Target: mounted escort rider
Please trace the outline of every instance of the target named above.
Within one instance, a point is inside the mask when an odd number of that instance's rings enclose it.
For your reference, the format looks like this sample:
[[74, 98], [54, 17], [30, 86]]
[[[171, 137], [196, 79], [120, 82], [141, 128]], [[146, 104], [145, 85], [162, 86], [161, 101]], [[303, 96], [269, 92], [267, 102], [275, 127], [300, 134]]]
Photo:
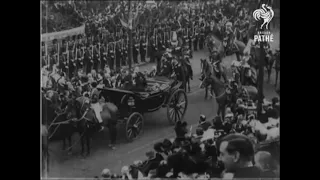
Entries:
[[190, 72], [190, 77], [192, 81], [193, 79], [193, 73], [192, 66], [190, 62], [191, 52], [188, 45], [185, 45], [182, 54], [183, 52], [182, 57], [186, 64], [189, 72]]
[[97, 88], [97, 82], [92, 82], [91, 85], [92, 88], [90, 93], [91, 103], [91, 110], [92, 108], [94, 112], [96, 117], [97, 122], [100, 127], [100, 128], [99, 132], [103, 130], [104, 130], [103, 121], [101, 115], [102, 110], [103, 112], [103, 108], [99, 101], [100, 92]]
[[228, 81], [227, 77], [226, 76], [225, 71], [224, 73], [221, 65], [222, 59], [221, 55], [218, 51], [216, 47], [215, 47], [213, 48], [212, 49], [212, 53], [210, 57], [210, 61], [213, 67], [215, 72], [216, 72], [216, 76], [220, 77], [222, 76], [224, 80], [225, 83], [229, 82]]
[[247, 52], [246, 55], [245, 53], [242, 59], [241, 66], [242, 70], [243, 68], [242, 72], [245, 73], [240, 77], [243, 77], [243, 79], [241, 79], [242, 84], [245, 85], [249, 85], [256, 86], [257, 80], [257, 74], [254, 68], [251, 68], [251, 67], [248, 62], [250, 58], [250, 56]]

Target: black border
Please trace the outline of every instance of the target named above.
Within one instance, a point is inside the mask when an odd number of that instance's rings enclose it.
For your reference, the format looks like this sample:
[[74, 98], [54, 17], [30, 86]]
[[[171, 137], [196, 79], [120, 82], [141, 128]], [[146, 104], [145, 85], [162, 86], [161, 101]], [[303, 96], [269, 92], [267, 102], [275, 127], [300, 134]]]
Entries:
[[[36, 177], [34, 179], [39, 177], [40, 168], [39, 164], [40, 160], [40, 116], [39, 112], [41, 107], [40, 102], [40, 57], [41, 57], [39, 49], [41, 45], [40, 40], [40, 20], [39, 15], [40, 5], [39, 1], [4, 1], [2, 5], [3, 9], [2, 19], [6, 22], [2, 22], [7, 32], [2, 35], [8, 40], [2, 47], [7, 46], [3, 53], [8, 55], [4, 59], [8, 65], [3, 65], [3, 69], [6, 70], [7, 77], [10, 82], [4, 90], [8, 92], [8, 88], [12, 89], [17, 92], [11, 92], [8, 94], [4, 94], [4, 98], [8, 98], [6, 101], [10, 103], [3, 110], [8, 116], [2, 119], [7, 122], [3, 124], [3, 131], [8, 131], [1, 137], [8, 140], [3, 144], [9, 153], [3, 153], [3, 159], [7, 158], [8, 163], [2, 163], [7, 167], [3, 174], [4, 176], [29, 177]], [[20, 166], [24, 164], [22, 169]]]
[[[4, 107], [3, 112], [10, 117], [3, 118], [2, 129], [4, 133], [2, 139], [8, 142], [3, 142], [4, 150], [10, 153], [3, 153], [3, 157], [9, 156], [2, 164], [8, 167], [2, 175], [10, 175], [28, 177], [32, 176], [39, 177], [39, 171], [38, 167], [39, 159], [39, 118], [38, 110], [39, 106], [38, 102], [40, 93], [39, 81], [40, 69], [40, 51], [35, 49], [40, 48], [39, 7], [39, 1], [20, 1], [15, 5], [14, 9], [9, 8], [15, 4], [9, 3], [2, 7], [8, 11], [3, 11], [3, 29], [9, 31], [2, 34], [4, 38], [8, 38], [3, 48], [6, 47], [4, 51], [3, 61], [10, 63], [2, 66], [6, 71], [3, 78], [8, 78], [8, 84], [3, 84], [5, 92], [10, 87], [10, 91], [2, 95], [7, 98], [8, 94], [10, 99], [2, 101]], [[311, 66], [318, 68], [316, 64], [318, 60], [316, 55], [319, 50], [317, 49], [311, 50], [312, 46], [317, 47], [317, 25], [316, 21], [318, 16], [311, 15], [310, 4], [303, 8], [301, 2], [294, 3], [292, 2], [282, 1], [281, 21], [282, 61], [282, 80], [281, 84], [284, 93], [282, 94], [283, 124], [281, 129], [282, 139], [282, 156], [283, 165], [281, 170], [283, 178], [290, 175], [298, 179], [299, 172], [302, 172], [304, 178], [310, 174], [317, 176], [317, 170], [311, 171], [312, 165], [307, 162], [309, 160], [317, 162], [312, 159], [317, 157], [317, 147], [312, 145], [318, 141], [314, 140], [311, 144], [306, 141], [312, 139], [312, 134], [319, 132], [318, 126], [316, 124], [318, 120], [318, 106], [311, 103], [318, 103], [314, 98], [318, 96], [317, 91], [318, 82], [317, 69], [313, 70]], [[294, 8], [299, 11], [297, 16], [302, 16], [297, 18], [292, 18]], [[315, 25], [306, 22], [309, 18]], [[306, 100], [311, 100], [311, 102], [298, 102]], [[302, 14], [310, 14], [304, 18]], [[311, 107], [317, 108], [312, 112]], [[306, 42], [309, 39], [312, 43]], [[10, 10], [15, 10], [12, 14]], [[18, 101], [21, 105], [16, 105]], [[306, 24], [301, 26], [299, 23]], [[304, 167], [309, 169], [302, 170]], [[12, 89], [18, 92], [12, 92]], [[9, 173], [10, 170], [14, 172]]]

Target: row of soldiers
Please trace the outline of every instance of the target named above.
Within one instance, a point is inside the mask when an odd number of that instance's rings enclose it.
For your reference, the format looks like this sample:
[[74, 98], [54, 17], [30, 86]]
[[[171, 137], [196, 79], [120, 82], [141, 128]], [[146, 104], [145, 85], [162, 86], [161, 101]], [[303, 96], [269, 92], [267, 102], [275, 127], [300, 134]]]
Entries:
[[[58, 64], [59, 68], [70, 76], [71, 78], [78, 69], [82, 69], [86, 72], [90, 72], [93, 68], [97, 71], [104, 68], [106, 65], [115, 70], [127, 65], [129, 58], [129, 37], [127, 32], [124, 28], [119, 28], [120, 30], [114, 32], [112, 31], [102, 32], [95, 36], [75, 35], [62, 40], [63, 41], [53, 40], [51, 47], [49, 51], [44, 41], [42, 44], [42, 64], [46, 65], [50, 68], [53, 64]], [[198, 41], [200, 49], [203, 49], [204, 37], [205, 39], [204, 28], [200, 29], [198, 25], [194, 26], [186, 26], [177, 31], [173, 31], [171, 27], [165, 24], [161, 24], [150, 28], [138, 28], [132, 31], [132, 55], [133, 63], [138, 63], [138, 56], [140, 55], [141, 62], [145, 62], [147, 57], [150, 57], [150, 62], [154, 62], [162, 57], [162, 52], [171, 47], [174, 43], [178, 41], [178, 38], [173, 36], [176, 32], [177, 36], [183, 40], [183, 44], [194, 48], [195, 52], [198, 48]]]

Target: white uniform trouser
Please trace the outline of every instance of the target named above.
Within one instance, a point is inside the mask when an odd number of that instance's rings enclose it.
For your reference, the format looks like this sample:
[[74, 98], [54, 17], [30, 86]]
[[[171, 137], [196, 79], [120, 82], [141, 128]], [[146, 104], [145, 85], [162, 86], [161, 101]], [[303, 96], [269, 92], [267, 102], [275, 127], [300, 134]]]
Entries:
[[103, 121], [100, 113], [102, 112], [102, 108], [99, 102], [93, 104], [91, 104], [91, 107], [94, 111], [96, 115], [97, 119], [99, 122], [100, 123], [104, 122]]

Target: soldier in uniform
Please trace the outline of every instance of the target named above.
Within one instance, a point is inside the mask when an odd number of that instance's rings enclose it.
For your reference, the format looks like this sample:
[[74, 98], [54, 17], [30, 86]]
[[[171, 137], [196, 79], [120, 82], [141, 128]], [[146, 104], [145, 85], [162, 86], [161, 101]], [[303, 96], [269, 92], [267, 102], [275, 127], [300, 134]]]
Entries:
[[192, 50], [193, 36], [194, 32], [193, 31], [193, 25], [190, 23], [189, 22], [188, 28], [188, 32], [187, 37], [188, 35], [187, 39], [188, 37], [188, 45], [191, 52], [191, 56], [192, 54]]
[[150, 54], [150, 62], [155, 62], [155, 54], [157, 51], [156, 41], [155, 36], [156, 38], [155, 34], [150, 34], [149, 43], [150, 52], [149, 50]]
[[201, 24], [200, 34], [199, 43], [199, 48], [201, 51], [204, 47], [205, 37], [205, 31], [204, 27], [205, 25], [203, 21]]
[[[57, 56], [58, 47], [57, 42], [58, 44], [57, 39], [54, 39], [52, 42], [52, 48], [50, 53], [52, 57], [53, 55], [54, 57]], [[56, 64], [56, 63], [57, 62], [54, 61], [50, 62], [50, 67], [51, 66], [54, 64]], [[51, 63], [53, 63], [52, 65]]]
[[108, 64], [110, 68], [111, 69], [115, 70], [115, 63], [114, 65], [115, 59], [115, 50], [114, 52], [115, 42], [114, 43], [113, 38], [111, 38], [109, 42], [108, 40], [108, 51], [107, 58]]
[[124, 49], [125, 51], [124, 46], [124, 38], [122, 35], [119, 43], [120, 53], [121, 64], [122, 66], [126, 66], [127, 62], [126, 64], [126, 57], [124, 55]]
[[146, 60], [146, 50], [147, 46], [146, 41], [146, 37], [144, 33], [144, 32], [141, 33], [140, 44], [140, 54], [141, 62], [145, 62]]
[[193, 45], [194, 51], [197, 51], [198, 49], [199, 33], [199, 30], [198, 23], [197, 21], [195, 24], [194, 32], [195, 30], [193, 38]]
[[128, 62], [128, 56], [129, 52], [128, 47], [128, 36], [125, 34], [124, 33], [123, 40], [123, 51], [122, 49], [123, 53], [123, 62], [124, 60], [127, 65]]
[[101, 67], [100, 72], [107, 64], [107, 49], [106, 44], [108, 44], [104, 41], [103, 40], [101, 45], [100, 52], [101, 56], [100, 61], [101, 62], [100, 69]]
[[86, 46], [85, 42], [86, 44], [86, 42], [85, 38], [81, 35], [80, 36], [80, 44], [79, 55], [81, 55], [79, 61], [79, 68], [83, 69], [84, 67], [85, 61], [84, 63], [84, 58]]
[[92, 53], [91, 46], [92, 48], [91, 41], [91, 36], [87, 36], [85, 46], [85, 50], [84, 54], [85, 52], [84, 59], [84, 71], [86, 74], [90, 72], [91, 71], [92, 57]]
[[162, 35], [163, 34], [161, 29], [158, 29], [157, 36], [157, 49], [156, 56], [157, 68], [157, 72], [161, 72], [160, 71], [161, 62], [162, 52], [164, 52], [165, 49], [164, 48], [163, 38], [161, 37]]
[[74, 50], [70, 50], [69, 53], [69, 57], [68, 70], [66, 78], [70, 78], [72, 77], [75, 70], [76, 64], [76, 62], [74, 56]]
[[133, 62], [137, 64], [138, 62], [138, 58], [140, 43], [138, 36], [138, 33], [137, 35], [135, 31], [132, 35], [133, 40], [132, 43], [133, 41], [132, 46], [133, 46], [132, 49], [133, 47], [132, 52], [133, 58]]
[[164, 37], [165, 35], [165, 46], [166, 48], [170, 48], [171, 44], [170, 34], [171, 32], [170, 33], [170, 28], [168, 24], [166, 24], [165, 33]]
[[121, 67], [121, 51], [122, 51], [120, 47], [120, 43], [119, 38], [120, 37], [116, 38], [115, 47], [115, 53], [116, 65], [116, 69], [122, 68]]

